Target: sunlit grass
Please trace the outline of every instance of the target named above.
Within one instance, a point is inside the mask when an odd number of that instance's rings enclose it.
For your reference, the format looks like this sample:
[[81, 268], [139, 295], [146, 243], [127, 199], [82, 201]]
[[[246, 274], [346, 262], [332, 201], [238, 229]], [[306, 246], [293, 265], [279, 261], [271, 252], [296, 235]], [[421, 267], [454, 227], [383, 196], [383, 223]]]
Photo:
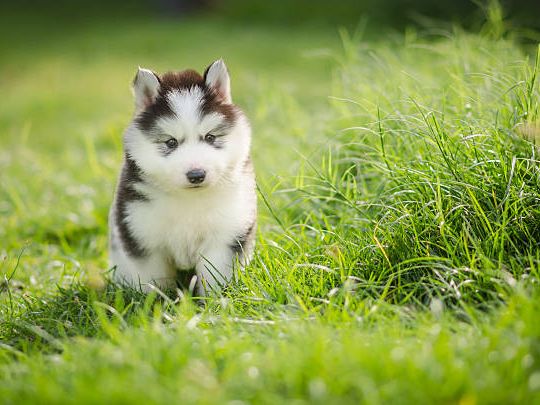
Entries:
[[[3, 45], [11, 58], [0, 65], [2, 89], [7, 96], [0, 99], [0, 203], [2, 252], [0, 298], [0, 397], [7, 403], [95, 402], [210, 403], [238, 400], [246, 402], [395, 403], [455, 402], [472, 403], [530, 403], [540, 400], [540, 339], [538, 298], [540, 225], [539, 173], [535, 141], [538, 118], [538, 60], [511, 40], [456, 32], [435, 36], [409, 30], [406, 35], [380, 34], [376, 40], [343, 31], [231, 25], [218, 19], [211, 21], [192, 20], [83, 27], [70, 36], [43, 45], [30, 59], [25, 51]], [[132, 110], [128, 84], [137, 64], [160, 70], [187, 67], [201, 68], [220, 55], [226, 58], [233, 76], [233, 95], [252, 119], [261, 213], [256, 259], [221, 296], [195, 300], [183, 292], [168, 296], [158, 291], [149, 295], [107, 284], [106, 219], [121, 155], [120, 136]]]

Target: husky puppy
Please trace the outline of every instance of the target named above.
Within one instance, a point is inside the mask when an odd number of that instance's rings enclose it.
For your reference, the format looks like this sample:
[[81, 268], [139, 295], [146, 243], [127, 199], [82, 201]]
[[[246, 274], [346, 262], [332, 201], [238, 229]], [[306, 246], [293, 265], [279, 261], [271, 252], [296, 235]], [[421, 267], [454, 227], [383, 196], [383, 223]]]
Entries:
[[133, 82], [135, 101], [135, 116], [124, 134], [124, 160], [109, 218], [109, 245], [111, 266], [115, 266], [114, 280], [148, 291], [154, 286], [164, 290], [175, 286], [178, 280], [194, 271], [197, 277], [197, 290], [201, 295], [218, 289], [232, 279], [234, 264], [246, 265], [251, 258], [255, 243], [256, 207], [255, 179], [250, 156], [251, 132], [249, 122], [241, 110], [232, 103], [229, 74], [223, 60], [217, 60], [208, 67], [202, 76], [194, 70], [166, 73], [160, 76], [140, 67]]

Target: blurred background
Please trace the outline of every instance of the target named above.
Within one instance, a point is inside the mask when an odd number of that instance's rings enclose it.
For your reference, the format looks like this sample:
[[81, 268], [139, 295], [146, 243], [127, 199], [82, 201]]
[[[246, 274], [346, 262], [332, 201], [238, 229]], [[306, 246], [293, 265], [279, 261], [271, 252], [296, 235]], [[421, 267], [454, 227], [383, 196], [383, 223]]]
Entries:
[[[535, 31], [540, 25], [540, 1], [524, 0], [500, 0], [501, 7], [491, 7], [495, 0], [302, 0], [284, 1], [246, 0], [130, 0], [118, 2], [102, 0], [85, 1], [3, 0], [0, 4], [0, 140], [2, 144], [21, 141], [20, 133], [40, 132], [37, 142], [55, 143], [59, 132], [71, 131], [79, 135], [87, 130], [97, 134], [126, 120], [131, 109], [128, 86], [138, 65], [160, 71], [192, 68], [201, 71], [213, 60], [223, 56], [231, 71], [236, 99], [260, 123], [270, 114], [273, 119], [287, 121], [287, 114], [309, 112], [311, 105], [332, 95], [332, 75], [339, 63], [345, 46], [367, 40], [376, 43], [402, 34], [445, 35], [457, 26], [470, 31], [483, 31], [486, 21], [499, 22], [497, 36], [504, 37], [506, 30], [525, 43], [539, 40]], [[275, 102], [261, 104], [257, 100], [261, 97]]]
[[[101, 18], [163, 17], [172, 18], [179, 18], [197, 14], [216, 15], [239, 22], [270, 22], [280, 24], [295, 24], [308, 22], [315, 24], [356, 24], [360, 18], [368, 17], [371, 21], [397, 27], [403, 27], [427, 17], [448, 21], [458, 22], [462, 25], [472, 27], [478, 23], [483, 11], [493, 0], [341, 0], [337, 1], [323, 0], [294, 0], [290, 1], [240, 0], [131, 0], [116, 2], [102, 0], [86, 1], [57, 0], [53, 3], [43, 0], [31, 0], [13, 1], [3, 0], [2, 7], [4, 16], [16, 16], [22, 14], [38, 17], [44, 27], [47, 21], [53, 24], [69, 24]], [[498, 2], [505, 11], [505, 17], [520, 26], [539, 27], [540, 2], [532, 0], [502, 0]], [[38, 21], [28, 21], [30, 25]]]

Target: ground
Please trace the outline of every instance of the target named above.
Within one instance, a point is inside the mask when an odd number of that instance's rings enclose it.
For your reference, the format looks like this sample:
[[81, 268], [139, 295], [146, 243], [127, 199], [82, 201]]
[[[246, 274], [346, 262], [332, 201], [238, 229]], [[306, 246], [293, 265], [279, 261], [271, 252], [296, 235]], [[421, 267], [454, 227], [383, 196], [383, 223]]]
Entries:
[[[479, 33], [468, 33], [456, 27], [409, 28], [402, 34], [365, 23], [349, 30], [323, 25], [242, 24], [217, 17], [111, 20], [61, 26], [21, 25], [4, 15], [0, 30], [0, 172], [0, 275], [0, 401], [4, 403], [219, 403], [301, 403], [531, 403], [540, 401], [539, 251], [540, 233], [539, 170], [536, 143], [540, 136], [536, 50], [505, 29], [497, 19], [487, 22]], [[142, 293], [107, 284], [107, 215], [121, 158], [121, 134], [133, 110], [129, 85], [138, 65], [160, 71], [191, 67], [200, 71], [220, 56], [226, 60], [232, 77], [233, 98], [251, 118], [254, 132], [253, 156], [258, 176], [260, 216], [255, 260], [221, 296], [197, 300], [185, 294]]]

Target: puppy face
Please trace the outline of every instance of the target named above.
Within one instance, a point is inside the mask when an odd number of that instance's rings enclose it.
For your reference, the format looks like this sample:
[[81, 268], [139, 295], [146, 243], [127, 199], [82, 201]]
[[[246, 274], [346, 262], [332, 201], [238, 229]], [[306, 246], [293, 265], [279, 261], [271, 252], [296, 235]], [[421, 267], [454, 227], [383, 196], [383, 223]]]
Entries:
[[167, 73], [160, 77], [148, 70], [139, 69], [134, 81], [135, 105], [136, 109], [134, 121], [126, 133], [125, 140], [126, 153], [138, 166], [148, 180], [163, 190], [169, 192], [207, 188], [227, 182], [248, 157], [250, 144], [250, 130], [246, 119], [240, 110], [232, 104], [230, 92], [230, 80], [225, 64], [220, 59], [208, 67], [203, 76], [192, 70], [180, 72]]

